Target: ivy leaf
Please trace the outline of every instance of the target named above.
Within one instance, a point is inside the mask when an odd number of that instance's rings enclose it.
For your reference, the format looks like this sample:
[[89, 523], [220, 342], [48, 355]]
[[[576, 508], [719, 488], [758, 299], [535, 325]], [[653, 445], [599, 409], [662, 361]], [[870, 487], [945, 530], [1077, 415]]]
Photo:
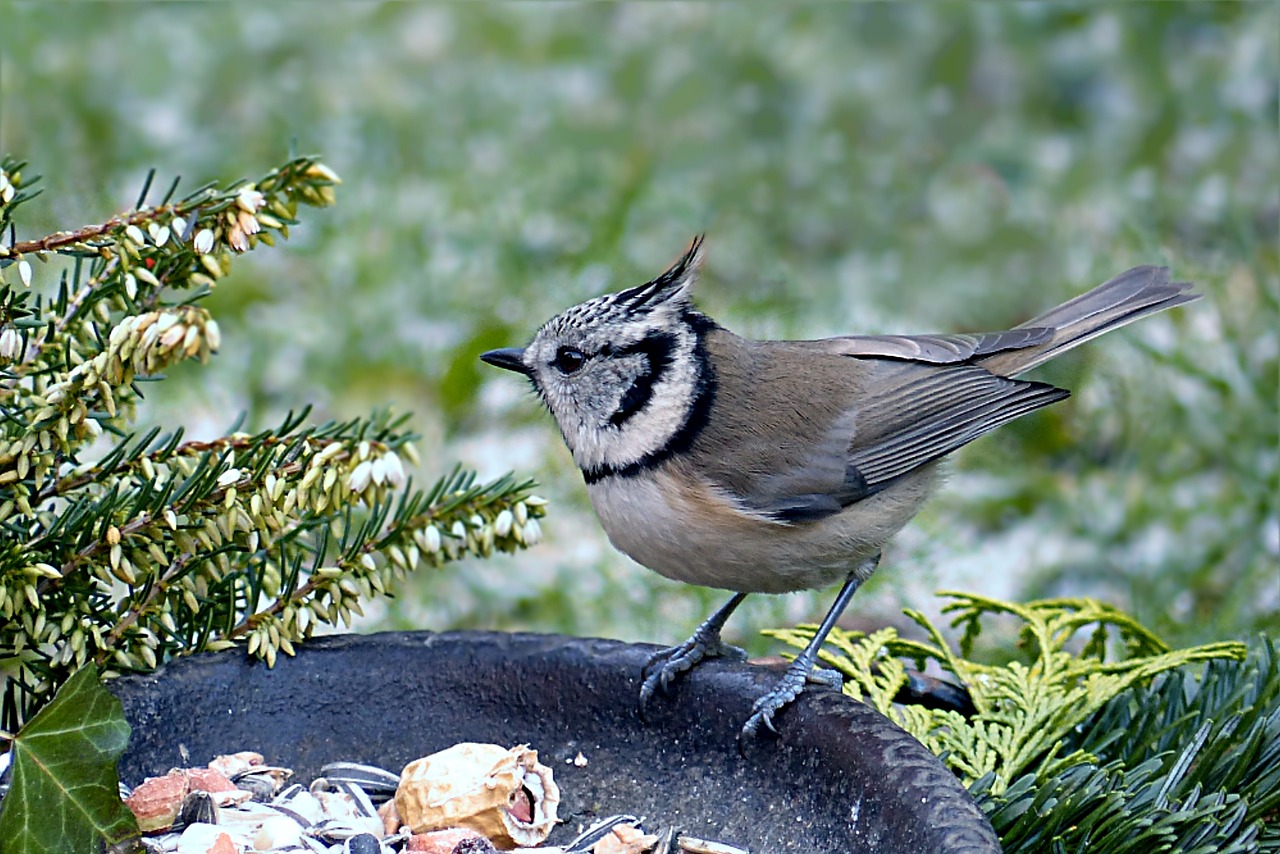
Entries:
[[0, 836], [5, 854], [42, 854], [59, 851], [94, 851], [102, 839], [114, 844], [138, 834], [135, 819], [119, 797], [116, 763], [126, 747], [130, 732], [119, 701], [102, 687], [96, 667], [91, 664], [74, 673], [59, 689], [54, 699], [28, 722], [13, 740], [11, 787], [0, 808]]

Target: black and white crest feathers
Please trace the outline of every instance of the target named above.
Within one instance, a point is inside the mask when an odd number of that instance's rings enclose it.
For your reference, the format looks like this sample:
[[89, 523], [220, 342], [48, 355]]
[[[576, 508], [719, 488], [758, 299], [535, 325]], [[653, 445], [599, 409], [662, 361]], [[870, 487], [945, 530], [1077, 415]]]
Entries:
[[643, 311], [676, 298], [687, 298], [689, 292], [699, 275], [704, 256], [704, 235], [698, 234], [692, 241], [684, 253], [669, 269], [648, 283], [621, 292], [616, 295], [616, 305], [631, 313]]

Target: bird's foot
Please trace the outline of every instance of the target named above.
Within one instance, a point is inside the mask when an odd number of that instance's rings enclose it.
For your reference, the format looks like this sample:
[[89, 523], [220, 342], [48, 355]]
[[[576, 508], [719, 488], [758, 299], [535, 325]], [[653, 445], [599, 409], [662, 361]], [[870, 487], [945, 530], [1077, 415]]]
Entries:
[[745, 650], [721, 641], [718, 632], [706, 631], [704, 625], [696, 631], [693, 636], [681, 644], [661, 650], [649, 658], [642, 671], [643, 681], [640, 693], [640, 705], [642, 710], [650, 699], [660, 690], [665, 694], [673, 680], [705, 659], [718, 657], [736, 661], [745, 660], [747, 656]]
[[806, 682], [812, 681], [837, 690], [842, 688], [842, 678], [838, 672], [816, 666], [821, 647], [863, 579], [869, 577], [879, 559], [878, 554], [871, 558], [858, 570], [849, 575], [827, 614], [804, 649], [788, 667], [777, 686], [757, 700], [741, 732], [739, 743], [741, 751], [745, 742], [754, 738], [762, 727], [778, 735], [773, 722], [774, 716], [797, 698], [804, 689]]
[[843, 690], [844, 676], [839, 671], [829, 668], [814, 666], [806, 675], [806, 681], [839, 691]]
[[774, 715], [791, 703], [804, 691], [807, 682], [813, 681], [828, 687], [838, 688], [841, 683], [840, 673], [824, 668], [814, 669], [810, 662], [797, 659], [788, 667], [778, 684], [771, 690], [756, 700], [751, 714], [744, 725], [741, 734], [743, 739], [754, 739], [762, 727], [777, 735], [778, 731], [773, 722]]

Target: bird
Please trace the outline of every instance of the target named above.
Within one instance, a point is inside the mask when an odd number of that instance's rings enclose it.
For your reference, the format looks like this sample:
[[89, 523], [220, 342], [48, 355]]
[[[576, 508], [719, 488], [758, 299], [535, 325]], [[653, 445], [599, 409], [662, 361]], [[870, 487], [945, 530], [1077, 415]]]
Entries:
[[526, 347], [490, 350], [479, 356], [485, 363], [526, 376], [557, 425], [584, 479], [595, 512], [612, 545], [645, 567], [675, 581], [732, 591], [732, 597], [701, 624], [687, 641], [655, 653], [641, 670], [640, 709], [687, 671], [710, 658], [745, 659], [745, 652], [721, 640], [722, 627], [746, 596], [842, 586], [812, 639], [772, 688], [757, 699], [742, 729], [742, 738], [777, 729], [773, 718], [813, 682], [839, 687], [839, 675], [817, 666], [818, 652], [859, 586], [876, 570], [884, 547], [939, 487], [942, 458], [993, 429], [1070, 396], [1066, 389], [1015, 377], [1103, 333], [1200, 297], [1188, 283], [1172, 282], [1166, 267], [1138, 266], [1010, 330], [975, 334], [851, 335], [809, 340], [751, 340], [728, 330], [697, 309], [691, 295], [703, 264], [705, 238], [700, 234], [665, 272], [648, 282], [575, 305], [542, 324]]

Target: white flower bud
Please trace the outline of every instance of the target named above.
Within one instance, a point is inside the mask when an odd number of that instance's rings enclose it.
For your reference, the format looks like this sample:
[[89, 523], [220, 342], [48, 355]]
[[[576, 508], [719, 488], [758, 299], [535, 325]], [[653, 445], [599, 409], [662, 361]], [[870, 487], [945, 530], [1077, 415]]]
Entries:
[[238, 223], [240, 227], [246, 234], [251, 235], [261, 232], [261, 225], [257, 217], [248, 213], [241, 212], [238, 217]]
[[542, 537], [541, 529], [540, 525], [536, 519], [530, 518], [523, 527], [523, 539], [526, 546], [532, 546], [538, 543]]
[[339, 442], [334, 441], [326, 445], [314, 456], [313, 461], [316, 464], [323, 462], [336, 456], [344, 450], [344, 446]]
[[21, 337], [14, 327], [6, 327], [0, 334], [0, 356], [7, 360], [12, 360], [18, 357], [21, 347]]
[[142, 230], [135, 225], [131, 224], [126, 227], [125, 232], [126, 237], [135, 244], [140, 247], [146, 245], [146, 238]]
[[239, 189], [237, 196], [236, 203], [243, 211], [251, 214], [254, 213], [263, 206], [265, 199], [264, 195], [254, 189], [253, 185], [247, 185]]
[[373, 473], [373, 467], [371, 462], [367, 460], [358, 464], [349, 476], [347, 483], [349, 489], [355, 493], [361, 493], [369, 486]]
[[29, 288], [32, 278], [32, 268], [30, 262], [24, 259], [17, 264], [19, 276], [23, 285]]
[[215, 320], [211, 319], [205, 322], [204, 334], [205, 340], [208, 344], [211, 350], [216, 351], [220, 349], [221, 341], [220, 328]]
[[230, 468], [219, 476], [217, 480], [217, 485], [221, 487], [225, 487], [235, 483], [241, 479], [241, 471], [237, 468]]
[[386, 481], [393, 487], [402, 487], [406, 481], [406, 474], [398, 455], [394, 452], [389, 451], [382, 458], [386, 471]]
[[167, 350], [172, 348], [182, 341], [185, 337], [187, 333], [187, 327], [181, 324], [177, 324], [166, 330], [160, 339], [160, 344], [163, 349]]
[[334, 171], [324, 164], [320, 162], [315, 162], [303, 173], [308, 176], [324, 179], [336, 184], [342, 184], [340, 177]]
[[30, 568], [39, 576], [50, 579], [60, 579], [62, 574], [59, 570], [49, 564], [41, 562], [34, 564]]
[[154, 274], [144, 266], [135, 267], [135, 273], [136, 278], [141, 280], [146, 283], [153, 286], [159, 286], [160, 282]]
[[194, 355], [199, 349], [200, 334], [201, 330], [195, 324], [187, 327], [182, 343], [182, 348], [187, 355]]
[[203, 228], [196, 234], [193, 242], [193, 246], [196, 251], [202, 254], [207, 254], [212, 250], [214, 243], [214, 235], [212, 230], [208, 228]]

